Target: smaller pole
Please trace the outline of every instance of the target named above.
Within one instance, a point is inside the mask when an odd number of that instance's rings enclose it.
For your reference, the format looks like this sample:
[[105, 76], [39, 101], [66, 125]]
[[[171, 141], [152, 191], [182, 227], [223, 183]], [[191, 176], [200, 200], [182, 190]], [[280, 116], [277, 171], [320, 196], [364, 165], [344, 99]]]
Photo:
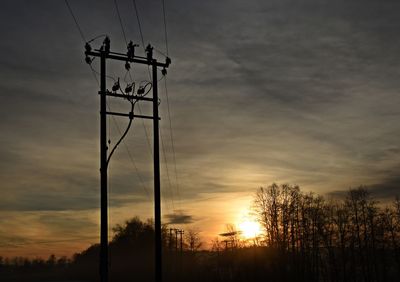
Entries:
[[181, 255], [183, 252], [183, 235], [184, 231], [183, 230], [179, 230], [180, 236], [180, 247]]
[[173, 230], [175, 231], [175, 250], [177, 254], [178, 251], [178, 229]]

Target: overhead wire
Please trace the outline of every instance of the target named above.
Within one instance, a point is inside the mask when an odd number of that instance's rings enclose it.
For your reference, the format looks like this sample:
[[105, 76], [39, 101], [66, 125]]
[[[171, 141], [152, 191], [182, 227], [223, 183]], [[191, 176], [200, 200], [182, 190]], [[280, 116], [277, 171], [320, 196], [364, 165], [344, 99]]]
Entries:
[[86, 43], [87, 42], [84, 35], [82, 30], [72, 10], [68, 2], [68, 0], [65, 0], [66, 5], [74, 21], [77, 28], [84, 43]]
[[137, 21], [139, 29], [142, 45], [142, 46], [145, 51], [145, 46], [143, 34], [140, 20], [137, 7], [136, 2], [137, 1], [133, 0], [132, 1], [134, 8]]
[[164, 140], [161, 128], [160, 129], [160, 135], [162, 152], [166, 169], [166, 174], [168, 182], [169, 192], [172, 203], [173, 210], [175, 210], [174, 199], [174, 198], [171, 181], [170, 177], [168, 164], [166, 150], [165, 152], [165, 147]]
[[100, 38], [105, 37], [108, 35], [106, 34], [101, 34], [97, 36], [88, 41], [87, 43], [90, 43]]
[[[139, 12], [137, 7], [136, 0], [132, 0], [137, 21], [138, 24], [141, 41], [144, 52], [146, 53], [146, 48], [143, 34], [142, 27], [139, 15]], [[152, 74], [151, 76], [150, 68], [151, 67], [147, 66], [149, 78], [151, 81]]]
[[165, 0], [162, 0], [163, 15], [164, 23], [164, 33], [165, 37], [166, 49], [167, 56], [169, 55], [168, 40], [167, 28], [166, 17]]
[[[92, 72], [98, 75], [99, 77], [100, 75], [100, 73], [94, 69], [92, 65], [90, 63], [89, 66], [91, 68]], [[114, 83], [118, 80], [114, 79], [116, 78], [108, 75], [105, 75], [106, 78], [111, 79]], [[96, 80], [98, 84], [99, 86], [100, 84], [97, 77], [96, 76]], [[94, 61], [93, 59], [92, 63]]]
[[[165, 92], [167, 104], [167, 110], [169, 122], [170, 135], [172, 151], [173, 155], [174, 168], [175, 176], [176, 187], [179, 200], [181, 202], [179, 183], [177, 170], [176, 159], [175, 147], [174, 140], [172, 122], [171, 116], [169, 98], [168, 93], [167, 80], [165, 76], [164, 82]], [[168, 37], [167, 26], [166, 13], [165, 0], [162, 0], [163, 20], [164, 24], [164, 28], [165, 44], [166, 54], [165, 54], [161, 51], [157, 49], [155, 49], [157, 52], [167, 57], [169, 56]]]
[[[139, 179], [142, 184], [142, 187], [148, 197], [149, 197], [149, 193], [146, 187], [145, 186], [133, 157], [128, 148], [128, 147], [124, 141], [124, 145], [128, 153], [129, 158], [131, 161], [133, 165]], [[119, 9], [118, 5], [117, 0], [114, 0], [114, 2], [118, 18], [122, 32], [125, 43], [128, 45], [128, 42], [124, 26]], [[116, 126], [118, 131], [121, 136], [120, 140], [117, 143], [114, 147], [109, 156], [110, 159], [115, 150], [121, 142], [125, 137], [129, 130], [132, 123], [133, 119], [131, 119], [124, 133], [122, 135], [120, 128]], [[131, 73], [129, 68], [125, 74], [124, 81], [126, 81], [126, 76], [128, 73], [130, 80], [130, 82], [134, 84], [133, 79]], [[133, 110], [134, 104], [132, 104], [132, 112]], [[117, 125], [116, 121], [114, 125]], [[139, 107], [139, 102], [138, 104], [138, 109]], [[135, 103], [136, 104], [137, 100]]]
[[[65, 0], [66, 5], [73, 19], [81, 37], [84, 43], [89, 43], [86, 39], [80, 26], [67, 0]], [[98, 85], [100, 85], [99, 81], [96, 75], [96, 74], [100, 75], [99, 74], [98, 72], [94, 70], [93, 66], [90, 64], [92, 63], [94, 59], [92, 59], [89, 64], [88, 64], [96, 81]], [[90, 42], [91, 42], [102, 36], [101, 34], [100, 36], [96, 36], [96, 37], [90, 40]], [[108, 213], [108, 221], [110, 221], [110, 216]], [[110, 187], [109, 182], [108, 184], [108, 190]], [[109, 205], [109, 197], [108, 199], [108, 207]], [[112, 77], [107, 77], [110, 78]], [[113, 78], [112, 79], [115, 81]]]
[[[124, 39], [126, 44], [128, 44], [128, 42], [125, 31], [118, 5], [117, 0], [114, 0], [114, 2], [116, 9], [117, 14], [120, 25]], [[141, 27], [140, 20], [137, 10], [136, 2], [134, 0], [134, 6], [136, 14], [136, 17], [138, 21], [139, 28], [141, 40], [142, 40], [143, 48], [145, 51], [144, 40], [144, 39]], [[142, 118], [142, 125], [144, 129], [145, 134], [150, 155], [152, 156], [152, 154], [150, 142], [148, 133], [144, 123], [144, 120]], [[131, 83], [133, 83], [133, 79], [129, 68], [126, 74], [125, 74], [124, 81], [126, 81], [126, 75], [127, 74], [129, 74], [129, 76]], [[128, 154], [134, 165], [136, 171], [138, 172], [138, 170], [136, 164], [133, 159], [130, 153]], [[138, 111], [139, 109], [139, 114], [142, 114], [140, 103], [137, 103]], [[149, 196], [147, 189], [145, 189], [147, 195]], [[121, 132], [118, 128], [118, 130], [121, 135]], [[152, 88], [152, 84], [150, 82], [151, 86]], [[143, 96], [147, 95], [148, 91], [147, 93]], [[150, 76], [150, 72], [149, 70], [149, 74]], [[125, 147], [127, 147], [126, 145], [125, 143]], [[143, 187], [145, 187], [144, 185], [143, 183]], [[139, 177], [139, 172], [138, 175]]]
[[124, 27], [122, 21], [118, 6], [117, 1], [118, 0], [114, 0], [114, 2], [116, 9], [119, 21], [122, 31], [124, 39], [126, 44], [128, 44], [128, 43]]
[[172, 121], [170, 110], [169, 96], [168, 95], [167, 80], [165, 76], [164, 82], [166, 99], [167, 103], [167, 110], [169, 122], [170, 136], [171, 145], [172, 149], [174, 166], [175, 178], [177, 193], [179, 201], [181, 201], [180, 191], [180, 187], [179, 182], [177, 168], [176, 160], [175, 145], [173, 132]]

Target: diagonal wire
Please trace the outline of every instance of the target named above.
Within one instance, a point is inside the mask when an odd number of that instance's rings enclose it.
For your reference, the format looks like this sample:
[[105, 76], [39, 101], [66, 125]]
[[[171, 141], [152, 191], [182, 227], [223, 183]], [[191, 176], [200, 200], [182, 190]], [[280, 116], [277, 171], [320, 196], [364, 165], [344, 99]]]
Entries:
[[170, 198], [172, 203], [172, 207], [174, 211], [175, 210], [174, 201], [174, 197], [172, 189], [171, 181], [169, 171], [167, 157], [165, 150], [165, 146], [162, 131], [160, 127], [160, 136], [162, 147], [162, 151], [165, 165], [166, 169], [166, 173], [168, 182]]
[[[151, 149], [151, 147], [149, 135], [143, 119], [141, 119], [142, 123], [142, 124], [146, 138], [147, 143], [149, 152], [151, 156], [152, 157], [153, 157], [153, 153]], [[138, 110], [140, 115], [142, 115], [142, 111], [139, 102], [138, 104]]]
[[96, 72], [91, 64], [89, 64], [89, 66], [92, 72], [94, 78], [99, 86], [100, 86], [100, 83], [98, 78], [96, 74], [98, 72]]
[[180, 187], [178, 177], [176, 161], [176, 157], [174, 140], [172, 122], [170, 110], [169, 96], [168, 95], [167, 80], [165, 76], [164, 78], [164, 82], [166, 99], [167, 103], [167, 110], [169, 122], [170, 136], [172, 150], [173, 156], [174, 167], [176, 186], [179, 201], [181, 200], [180, 193]]
[[117, 0], [114, 0], [114, 2], [116, 9], [119, 21], [122, 31], [124, 39], [126, 44], [128, 44], [126, 35], [124, 27], [122, 21], [119, 10], [117, 2]]
[[[136, 3], [136, 0], [132, 0], [132, 1], [134, 8], [137, 21], [139, 29], [140, 36], [142, 44], [143, 49], [146, 54], [146, 49], [144, 40], [144, 36], [143, 35], [141, 23], [138, 10]], [[149, 78], [151, 81], [152, 74], [151, 76], [150, 68], [148, 65], [148, 72]]]
[[139, 16], [137, 7], [136, 2], [137, 1], [133, 0], [132, 1], [134, 7], [135, 13], [136, 16], [139, 29], [141, 40], [144, 51], [145, 50], [145, 46], [143, 34], [141, 26], [141, 24]]
[[165, 0], [162, 0], [163, 15], [164, 25], [165, 45], [166, 43], [166, 51], [167, 57], [169, 53], [168, 46], [168, 36], [167, 32], [166, 15], [165, 4]]
[[[179, 201], [180, 203], [180, 193], [176, 162], [176, 158], [174, 140], [173, 136], [172, 123], [170, 111], [170, 106], [168, 94], [167, 81], [165, 76], [164, 82], [167, 105], [167, 109], [169, 121], [170, 134], [171, 144], [173, 155], [175, 178], [176, 187]], [[166, 51], [166, 57], [170, 56], [169, 55], [168, 41], [167, 22], [166, 17], [165, 0], [162, 0], [163, 19], [164, 27], [165, 45]], [[161, 52], [157, 50], [155, 50], [164, 55], [165, 55]]]
[[74, 20], [76, 26], [84, 43], [86, 43], [87, 42], [84, 35], [82, 30], [72, 10], [67, 0], [65, 0], [66, 5], [71, 15]]

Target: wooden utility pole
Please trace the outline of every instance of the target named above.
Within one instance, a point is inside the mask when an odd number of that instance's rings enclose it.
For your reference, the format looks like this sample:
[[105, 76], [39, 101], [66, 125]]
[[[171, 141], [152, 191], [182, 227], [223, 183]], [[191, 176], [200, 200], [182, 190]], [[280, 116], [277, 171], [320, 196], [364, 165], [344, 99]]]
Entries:
[[[100, 272], [101, 282], [108, 282], [109, 265], [108, 254], [108, 203], [107, 170], [110, 156], [107, 151], [107, 129], [106, 116], [109, 115], [127, 117], [131, 120], [135, 118], [153, 119], [154, 154], [154, 207], [155, 229], [155, 282], [162, 282], [162, 254], [161, 221], [160, 173], [159, 152], [159, 116], [158, 109], [159, 101], [158, 97], [157, 72], [158, 67], [162, 67], [163, 76], [172, 61], [167, 57], [165, 63], [161, 63], [153, 58], [153, 49], [149, 44], [146, 49], [146, 57], [135, 56], [134, 51], [135, 46], [131, 41], [128, 45], [128, 51], [126, 54], [113, 52], [110, 51], [110, 39], [106, 37], [100, 49], [93, 50], [87, 42], [85, 48], [86, 62], [90, 64], [94, 60], [89, 57], [100, 57], [100, 163], [100, 246]], [[112, 92], [108, 91], [106, 85], [106, 59], [123, 61], [125, 64], [134, 63], [152, 66], [152, 83], [153, 97], [149, 98], [139, 95], [131, 94], [117, 94], [116, 91]], [[136, 115], [132, 112], [127, 113], [107, 112], [106, 98], [107, 96], [126, 99], [130, 101], [136, 100], [151, 101], [153, 106], [153, 116]]]
[[100, 190], [100, 240], [100, 272], [101, 282], [108, 282], [108, 198], [107, 177], [108, 179], [107, 170], [107, 130], [106, 107], [106, 53], [109, 49], [110, 40], [105, 41], [100, 51], [100, 176], [101, 185]]

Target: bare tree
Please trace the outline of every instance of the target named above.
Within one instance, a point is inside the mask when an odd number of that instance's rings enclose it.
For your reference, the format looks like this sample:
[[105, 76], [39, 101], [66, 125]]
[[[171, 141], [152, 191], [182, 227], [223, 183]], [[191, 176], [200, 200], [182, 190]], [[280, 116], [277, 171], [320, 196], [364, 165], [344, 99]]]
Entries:
[[186, 231], [185, 236], [185, 244], [186, 244], [189, 251], [194, 252], [198, 251], [201, 247], [202, 246], [202, 242], [200, 236], [199, 237], [199, 232], [192, 229], [190, 229]]

